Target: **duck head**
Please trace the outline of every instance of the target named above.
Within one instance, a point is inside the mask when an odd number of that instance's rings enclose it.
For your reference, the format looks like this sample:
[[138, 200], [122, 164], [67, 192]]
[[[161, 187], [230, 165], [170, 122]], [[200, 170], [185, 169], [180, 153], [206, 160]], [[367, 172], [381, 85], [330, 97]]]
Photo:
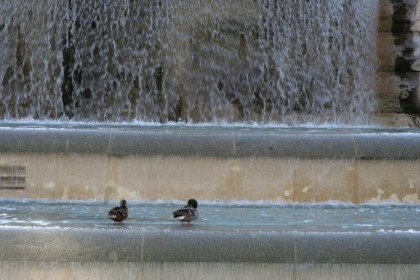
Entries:
[[189, 207], [190, 206], [194, 208], [197, 208], [198, 204], [198, 202], [194, 199], [189, 199], [187, 203]]

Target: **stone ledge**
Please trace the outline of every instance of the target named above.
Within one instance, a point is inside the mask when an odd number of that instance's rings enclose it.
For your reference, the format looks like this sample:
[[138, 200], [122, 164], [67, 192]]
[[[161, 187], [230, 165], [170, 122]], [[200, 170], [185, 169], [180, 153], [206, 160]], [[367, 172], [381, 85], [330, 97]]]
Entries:
[[411, 232], [357, 232], [353, 233], [343, 232], [292, 232], [234, 231], [213, 230], [209, 232], [197, 229], [152, 230], [102, 229], [73, 229], [52, 228], [46, 229], [9, 228], [0, 230], [0, 261], [94, 262], [238, 262], [261, 263], [339, 263], [416, 264], [420, 263], [420, 234]]
[[0, 129], [0, 153], [91, 153], [115, 155], [174, 156], [194, 157], [198, 156], [215, 157], [283, 157], [316, 158], [395, 159], [420, 159], [420, 133], [388, 133], [384, 134], [380, 131], [370, 130], [354, 130], [350, 133], [340, 130], [323, 130], [265, 129], [190, 128], [164, 127], [144, 128], [99, 130], [73, 129]]

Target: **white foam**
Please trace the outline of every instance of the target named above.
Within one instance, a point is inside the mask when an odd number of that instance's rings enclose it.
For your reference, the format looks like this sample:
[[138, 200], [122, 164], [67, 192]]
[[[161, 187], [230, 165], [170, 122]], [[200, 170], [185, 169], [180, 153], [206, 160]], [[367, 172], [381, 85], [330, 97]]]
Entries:
[[265, 129], [285, 129], [295, 131], [303, 130], [323, 132], [322, 131], [330, 132], [336, 130], [338, 131], [353, 130], [353, 134], [359, 131], [363, 132], [363, 130], [370, 131], [386, 134], [404, 133], [415, 134], [420, 134], [419, 130], [408, 127], [400, 127], [396, 128], [383, 126], [379, 124], [361, 125], [322, 123], [308, 123], [293, 125], [271, 122], [261, 124], [253, 122], [249, 123], [245, 122], [237, 122], [233, 123], [225, 122], [217, 122], [213, 123], [207, 122], [198, 123], [186, 122], [167, 122], [163, 123], [142, 121], [138, 120], [114, 122], [82, 121], [62, 120], [39, 120], [30, 118], [17, 119], [0, 121], [0, 129], [11, 129], [15, 128], [26, 129], [73, 129], [82, 128], [103, 129], [133, 128], [144, 127], [153, 127], [162, 128], [166, 127], [175, 128], [212, 128], [235, 129], [250, 129], [254, 130]]

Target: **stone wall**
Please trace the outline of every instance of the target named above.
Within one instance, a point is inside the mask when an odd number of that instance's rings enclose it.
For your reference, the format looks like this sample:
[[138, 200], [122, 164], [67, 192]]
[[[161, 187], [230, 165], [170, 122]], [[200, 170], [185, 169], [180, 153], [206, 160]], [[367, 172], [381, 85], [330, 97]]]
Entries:
[[419, 34], [420, 30], [420, 1], [416, 0], [380, 0], [380, 6], [378, 30], [378, 73], [377, 86], [379, 109], [379, 113], [386, 114], [404, 113], [411, 116], [411, 120], [415, 120], [420, 114], [419, 76], [420, 66], [420, 52], [419, 48], [420, 40]]
[[133, 128], [69, 129], [29, 129], [0, 129], [0, 196], [40, 199], [93, 199], [104, 200], [123, 197], [128, 200], [185, 200], [191, 197], [201, 200], [236, 200], [316, 203], [330, 201], [338, 201], [356, 203], [420, 203], [420, 133], [396, 133], [380, 134], [378, 130], [346, 133], [342, 129], [326, 131], [262, 129], [191, 128], [172, 126]]

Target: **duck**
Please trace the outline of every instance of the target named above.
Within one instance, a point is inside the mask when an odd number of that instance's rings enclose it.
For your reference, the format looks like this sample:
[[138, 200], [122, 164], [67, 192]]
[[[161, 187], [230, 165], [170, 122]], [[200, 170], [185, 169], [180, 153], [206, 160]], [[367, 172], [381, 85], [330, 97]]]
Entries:
[[123, 223], [121, 222], [128, 218], [128, 209], [126, 205], [126, 200], [122, 199], [120, 202], [120, 205], [121, 206], [112, 208], [108, 213], [108, 218], [114, 221], [115, 225], [118, 223], [116, 222]]
[[194, 199], [189, 199], [187, 203], [184, 207], [177, 210], [172, 213], [173, 217], [171, 218], [176, 219], [181, 221], [181, 225], [184, 225], [184, 222], [188, 222], [187, 223], [188, 228], [190, 226], [190, 222], [198, 218], [199, 217], [199, 213], [197, 209], [198, 204], [196, 200]]

